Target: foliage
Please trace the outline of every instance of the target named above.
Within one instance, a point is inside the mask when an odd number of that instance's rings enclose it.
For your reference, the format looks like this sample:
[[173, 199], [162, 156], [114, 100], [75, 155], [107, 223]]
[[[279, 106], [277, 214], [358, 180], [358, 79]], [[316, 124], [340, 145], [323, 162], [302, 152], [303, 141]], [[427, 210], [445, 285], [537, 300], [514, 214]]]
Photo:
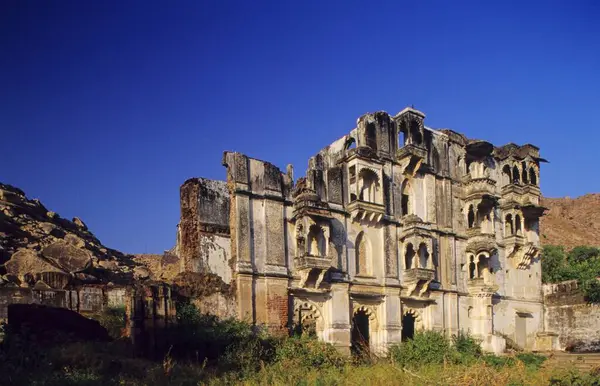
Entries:
[[546, 356], [528, 352], [529, 353], [520, 353], [515, 356], [520, 361], [527, 367], [532, 369], [537, 370], [543, 365], [547, 358]]
[[482, 354], [481, 343], [467, 332], [461, 330], [457, 334], [452, 337], [452, 341], [455, 348], [459, 353], [465, 356], [475, 358], [481, 357]]
[[111, 337], [116, 339], [121, 337], [124, 335], [124, 331], [126, 327], [126, 312], [125, 307], [108, 307], [101, 312], [97, 314], [92, 316], [92, 318], [97, 320], [108, 332]]
[[[152, 359], [136, 356], [131, 343], [123, 339], [107, 342], [83, 342], [59, 343], [51, 348], [35, 346], [35, 336], [8, 331], [0, 347], [0, 381], [13, 385], [41, 385], [48, 386], [71, 385], [125, 385], [129, 386], [154, 385], [226, 385], [233, 384], [256, 385], [386, 385], [390, 384], [421, 385], [539, 385], [600, 385], [599, 374], [584, 374], [575, 370], [541, 366], [545, 358], [534, 354], [520, 354], [516, 356], [498, 356], [483, 354], [478, 341], [467, 333], [460, 332], [450, 339], [442, 333], [429, 331], [416, 333], [413, 339], [392, 348], [391, 358], [384, 358], [365, 364], [357, 364], [341, 354], [332, 346], [305, 335], [297, 337], [273, 337], [247, 324], [200, 314], [192, 307], [182, 306], [178, 315], [186, 320], [182, 325], [186, 332], [193, 330], [195, 343], [225, 341], [227, 345], [214, 361], [207, 360], [207, 353], [199, 350], [197, 359], [174, 358], [175, 347], [183, 343], [176, 340], [166, 355]], [[179, 338], [188, 339], [189, 335], [182, 334]]]
[[396, 362], [404, 366], [416, 366], [430, 364], [441, 364], [456, 357], [455, 351], [447, 337], [441, 333], [436, 331], [422, 331], [415, 333], [413, 339], [410, 339], [398, 345], [393, 345], [390, 349], [390, 356]]
[[292, 337], [284, 340], [277, 346], [275, 360], [279, 362], [286, 362], [293, 366], [299, 366], [307, 368], [323, 368], [330, 367], [341, 368], [348, 362], [334, 346], [317, 340], [317, 339], [305, 336], [299, 337]]
[[579, 285], [587, 301], [594, 303], [600, 302], [600, 284], [597, 279], [600, 275], [600, 249], [595, 247], [579, 246], [566, 253], [562, 247], [552, 246], [544, 246], [542, 253], [542, 280], [546, 283], [555, 283], [567, 280], [578, 280]]

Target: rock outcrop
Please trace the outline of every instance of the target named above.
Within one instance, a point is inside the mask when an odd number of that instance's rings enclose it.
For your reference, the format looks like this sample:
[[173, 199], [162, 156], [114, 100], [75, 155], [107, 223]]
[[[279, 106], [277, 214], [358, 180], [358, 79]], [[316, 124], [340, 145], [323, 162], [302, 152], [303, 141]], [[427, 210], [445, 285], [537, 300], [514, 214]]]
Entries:
[[575, 198], [564, 197], [562, 198], [542, 198], [541, 205], [549, 209], [548, 213], [541, 218], [540, 231], [540, 240], [542, 244], [549, 245], [560, 245], [564, 246], [568, 249], [581, 245], [600, 246], [600, 213], [600, 194], [589, 194]]
[[0, 278], [0, 285], [12, 285], [28, 287], [49, 285], [54, 288], [64, 288], [69, 284], [104, 283], [124, 284], [136, 279], [142, 280], [150, 277], [142, 268], [133, 273], [138, 265], [131, 257], [113, 249], [105, 247], [91, 232], [81, 219], [75, 217], [72, 221], [60, 217], [57, 213], [48, 210], [39, 200], [27, 198], [23, 191], [15, 187], [0, 183]]

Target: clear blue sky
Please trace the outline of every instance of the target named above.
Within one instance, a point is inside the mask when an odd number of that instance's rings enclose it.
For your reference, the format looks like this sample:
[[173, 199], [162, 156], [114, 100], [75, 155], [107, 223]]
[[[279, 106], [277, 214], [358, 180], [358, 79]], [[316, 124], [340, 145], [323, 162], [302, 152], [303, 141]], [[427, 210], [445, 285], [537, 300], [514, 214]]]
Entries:
[[0, 123], [2, 154], [0, 181], [18, 186], [64, 217], [80, 216], [105, 245], [132, 253], [156, 253], [173, 246], [179, 214], [179, 186], [189, 177], [226, 178], [221, 159], [223, 150], [236, 150], [283, 167], [292, 162], [297, 177], [303, 174], [310, 156], [354, 127], [357, 116], [369, 111], [384, 110], [394, 114], [409, 104], [427, 113], [426, 124], [435, 128], [446, 127], [497, 143], [535, 143], [552, 163], [543, 165], [541, 183], [545, 196], [573, 196], [600, 191], [598, 164], [600, 144], [600, 1], [391, 1], [387, 3], [343, 1], [171, 1], [40, 1], [11, 0], [0, 3]]

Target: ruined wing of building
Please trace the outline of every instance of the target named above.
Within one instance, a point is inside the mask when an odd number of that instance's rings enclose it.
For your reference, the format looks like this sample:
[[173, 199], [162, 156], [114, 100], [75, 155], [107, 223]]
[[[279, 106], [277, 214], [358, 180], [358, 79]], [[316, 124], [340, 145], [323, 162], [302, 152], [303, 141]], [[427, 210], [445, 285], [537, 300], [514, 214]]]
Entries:
[[410, 337], [420, 329], [440, 330], [450, 335], [465, 330], [481, 340], [485, 351], [502, 352], [508, 340], [525, 349], [551, 349], [552, 341], [544, 331], [539, 234], [539, 219], [546, 209], [540, 206], [540, 149], [530, 144], [497, 147], [483, 140], [471, 140], [453, 130], [436, 130], [424, 126], [424, 113], [408, 107], [393, 117], [384, 111], [360, 116], [355, 129], [309, 158], [307, 174], [295, 182], [291, 165], [284, 173], [270, 163], [235, 152], [224, 152], [225, 182], [197, 178], [186, 181], [181, 188], [181, 215], [175, 252], [180, 258], [182, 271], [206, 272], [220, 276], [232, 289], [228, 297], [206, 299], [209, 310], [222, 316], [232, 316], [275, 330], [300, 326], [313, 329], [319, 338], [347, 352], [353, 345], [366, 344], [375, 352], [384, 352], [388, 346]]

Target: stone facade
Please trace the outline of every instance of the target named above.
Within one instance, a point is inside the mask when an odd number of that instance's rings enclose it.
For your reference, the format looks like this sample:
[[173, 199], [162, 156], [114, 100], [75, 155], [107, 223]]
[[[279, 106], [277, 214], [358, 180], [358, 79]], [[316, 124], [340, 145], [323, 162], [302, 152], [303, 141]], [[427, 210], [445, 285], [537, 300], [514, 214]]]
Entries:
[[547, 330], [555, 332], [558, 338], [556, 349], [572, 351], [600, 351], [600, 305], [587, 303], [576, 279], [560, 283], [543, 285], [545, 309], [545, 325]]
[[309, 159], [306, 175], [295, 181], [291, 165], [284, 174], [272, 164], [234, 152], [224, 152], [223, 162], [228, 176], [225, 182], [191, 178], [181, 187], [181, 215], [175, 252], [179, 256], [182, 270], [215, 273], [233, 288], [236, 306], [215, 310], [223, 316], [233, 316], [280, 331], [297, 325], [312, 329], [321, 338], [345, 351], [364, 343], [377, 353], [422, 329], [436, 329], [452, 335], [463, 329], [482, 339], [484, 350], [501, 352], [507, 338], [525, 349], [535, 349], [544, 330], [539, 253], [539, 219], [545, 211], [540, 205], [539, 174], [541, 160], [537, 146], [509, 144], [498, 148], [483, 140], [471, 140], [451, 130], [435, 130], [424, 126], [424, 113], [408, 107], [393, 117], [382, 111], [359, 117], [356, 128]]

